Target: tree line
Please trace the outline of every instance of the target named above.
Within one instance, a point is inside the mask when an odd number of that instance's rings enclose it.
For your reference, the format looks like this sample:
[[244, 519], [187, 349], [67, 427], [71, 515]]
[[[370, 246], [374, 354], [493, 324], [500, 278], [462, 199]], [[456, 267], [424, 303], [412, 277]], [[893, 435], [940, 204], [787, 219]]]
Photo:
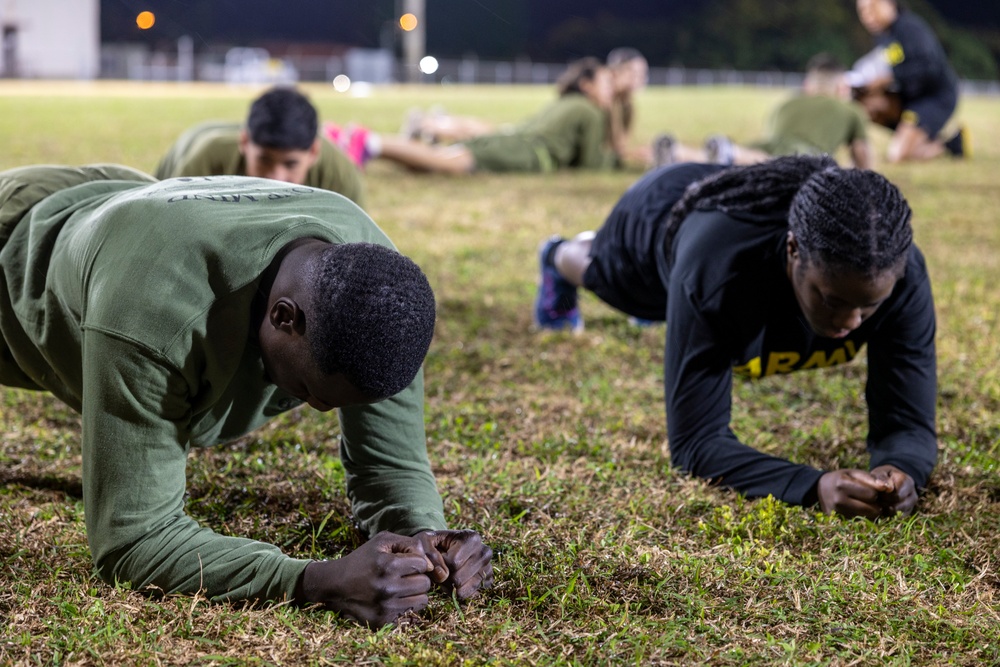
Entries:
[[[858, 21], [854, 0], [817, 1], [813, 0], [713, 0], [687, 4], [668, 18], [653, 20], [623, 19], [609, 12], [595, 16], [572, 16], [539, 35], [528, 33], [531, 9], [521, 0], [493, 0], [493, 17], [475, 15], [482, 7], [464, 0], [437, 0], [428, 3], [428, 47], [444, 55], [459, 56], [473, 52], [481, 58], [526, 56], [534, 60], [558, 62], [582, 55], [601, 55], [618, 46], [632, 46], [643, 52], [653, 66], [670, 66], [797, 71], [817, 52], [828, 51], [848, 65], [872, 48], [873, 40]], [[1000, 59], [1000, 31], [971, 31], [950, 26], [926, 0], [908, 0], [905, 5], [928, 21], [937, 34], [959, 76], [969, 79], [997, 79]]]

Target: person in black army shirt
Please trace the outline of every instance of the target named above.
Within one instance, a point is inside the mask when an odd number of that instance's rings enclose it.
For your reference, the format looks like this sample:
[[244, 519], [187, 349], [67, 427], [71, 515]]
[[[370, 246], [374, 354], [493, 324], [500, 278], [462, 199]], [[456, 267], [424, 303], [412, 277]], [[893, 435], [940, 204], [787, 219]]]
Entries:
[[946, 153], [958, 157], [971, 156], [968, 130], [962, 126], [946, 141], [938, 136], [954, 113], [958, 99], [958, 78], [948, 61], [942, 46], [926, 22], [914, 13], [901, 8], [897, 0], [857, 0], [857, 11], [862, 24], [875, 38], [877, 46], [873, 52], [859, 61], [847, 76], [856, 96], [867, 110], [873, 121], [885, 125], [894, 131], [887, 152], [889, 162], [932, 159]]
[[[922, 254], [912, 242], [909, 206], [896, 187], [873, 171], [841, 168], [828, 156], [792, 156], [742, 168], [688, 163], [650, 171], [623, 195], [600, 230], [568, 240], [552, 237], [541, 247], [542, 278], [535, 306], [535, 323], [544, 328], [582, 327], [576, 300], [579, 285], [633, 317], [666, 321], [665, 392], [669, 444], [673, 465], [751, 497], [773, 496], [791, 504], [820, 505], [822, 511], [870, 517], [912, 512], [936, 462], [935, 403], [936, 392], [935, 319], [931, 290]], [[868, 344], [868, 376], [865, 392], [869, 410], [870, 471], [849, 469], [824, 471], [762, 453], [742, 443], [730, 427], [732, 376], [758, 377], [833, 366], [851, 361]]]

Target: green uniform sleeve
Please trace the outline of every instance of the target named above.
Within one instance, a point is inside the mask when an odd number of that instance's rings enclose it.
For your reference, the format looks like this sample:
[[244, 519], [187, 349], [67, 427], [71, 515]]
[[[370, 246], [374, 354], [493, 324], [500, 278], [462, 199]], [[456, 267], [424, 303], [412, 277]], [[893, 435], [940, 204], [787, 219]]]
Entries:
[[344, 408], [340, 412], [342, 436], [341, 454], [347, 477], [347, 490], [355, 516], [366, 533], [371, 536], [383, 530], [410, 535], [422, 530], [446, 528], [442, 504], [426, 452], [426, 440], [423, 417], [423, 376], [421, 370], [411, 385], [395, 396], [373, 405]]
[[290, 599], [308, 561], [289, 558], [275, 546], [243, 538], [225, 537], [199, 525], [184, 513], [185, 472], [189, 441], [190, 397], [196, 388], [178, 371], [138, 344], [91, 329], [84, 331], [83, 356], [83, 480], [87, 536], [98, 573], [107, 582], [127, 582], [137, 589], [153, 585], [167, 592], [193, 593], [199, 591], [214, 600], [267, 599]]

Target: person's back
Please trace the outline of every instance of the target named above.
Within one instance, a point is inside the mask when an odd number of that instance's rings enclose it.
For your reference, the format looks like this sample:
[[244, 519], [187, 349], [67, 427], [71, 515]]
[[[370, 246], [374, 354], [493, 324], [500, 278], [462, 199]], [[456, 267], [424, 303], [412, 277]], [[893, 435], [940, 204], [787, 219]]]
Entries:
[[558, 167], [608, 168], [614, 165], [614, 155], [604, 147], [606, 136], [606, 114], [583, 94], [570, 93], [560, 97], [535, 115], [517, 126], [515, 132], [536, 138], [544, 144]]
[[885, 49], [885, 57], [893, 69], [897, 84], [904, 103], [924, 96], [942, 93], [953, 93], [957, 87], [958, 79], [948, 60], [943, 48], [926, 21], [911, 11], [901, 11], [886, 31], [876, 36], [876, 43]]
[[850, 146], [853, 141], [866, 139], [865, 120], [859, 110], [849, 103], [829, 95], [798, 95], [781, 104], [774, 112], [769, 120], [767, 138], [760, 146], [772, 155], [815, 154], [834, 154], [842, 146]]

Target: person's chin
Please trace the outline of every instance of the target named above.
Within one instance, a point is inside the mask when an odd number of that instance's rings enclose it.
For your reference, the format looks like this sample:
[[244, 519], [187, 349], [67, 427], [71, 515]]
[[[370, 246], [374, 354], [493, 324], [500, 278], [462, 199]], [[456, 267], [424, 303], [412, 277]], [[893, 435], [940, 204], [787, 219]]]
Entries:
[[828, 330], [822, 331], [817, 333], [822, 337], [834, 339], [841, 339], [845, 338], [850, 334], [850, 330]]

